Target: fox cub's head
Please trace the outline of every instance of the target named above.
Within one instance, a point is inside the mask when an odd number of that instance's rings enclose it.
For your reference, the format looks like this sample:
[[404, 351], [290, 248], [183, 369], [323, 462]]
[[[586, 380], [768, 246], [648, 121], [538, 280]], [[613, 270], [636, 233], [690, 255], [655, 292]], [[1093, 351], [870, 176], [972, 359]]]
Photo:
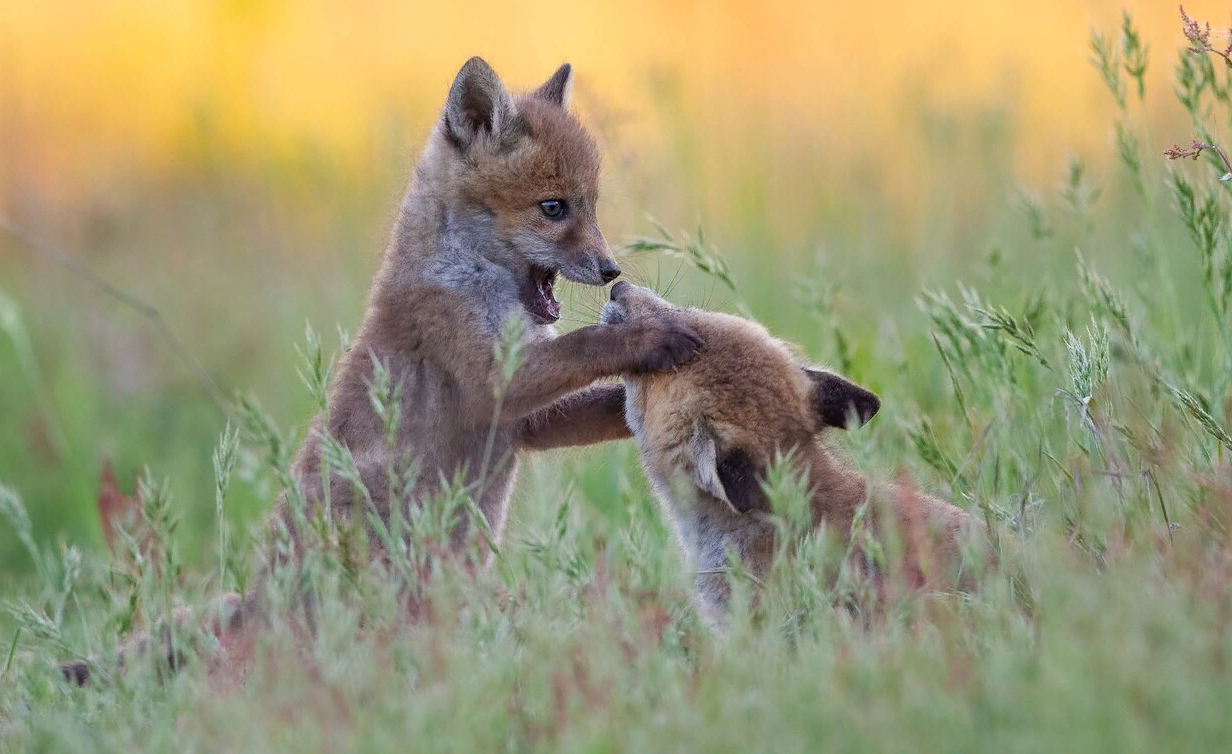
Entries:
[[640, 447], [648, 471], [661, 484], [669, 484], [682, 472], [697, 489], [743, 513], [762, 505], [756, 476], [773, 461], [775, 453], [806, 445], [826, 428], [856, 426], [871, 420], [881, 405], [876, 395], [831, 372], [808, 365], [790, 346], [772, 336], [760, 324], [731, 315], [676, 307], [648, 289], [621, 282], [615, 285], [600, 318], [607, 324], [666, 316], [684, 316], [705, 342], [695, 359], [669, 372], [626, 375], [626, 417]]
[[570, 64], [563, 64], [538, 90], [515, 97], [486, 62], [475, 56], [462, 67], [451, 87], [437, 130], [434, 167], [443, 171], [447, 179], [437, 184], [447, 193], [446, 204], [461, 214], [456, 220], [482, 235], [485, 242], [478, 245], [489, 260], [507, 269], [518, 279], [524, 306], [541, 324], [555, 322], [561, 311], [552, 289], [558, 274], [579, 283], [603, 286], [621, 273], [599, 227], [596, 212], [599, 195], [600, 156], [593, 139], [566, 107], [572, 74]]

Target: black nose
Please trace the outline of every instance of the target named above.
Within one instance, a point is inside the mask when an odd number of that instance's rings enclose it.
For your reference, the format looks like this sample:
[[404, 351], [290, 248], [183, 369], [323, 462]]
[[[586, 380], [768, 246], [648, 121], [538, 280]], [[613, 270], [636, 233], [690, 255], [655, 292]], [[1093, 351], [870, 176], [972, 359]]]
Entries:
[[621, 281], [612, 286], [610, 294], [611, 300], [616, 301], [630, 285], [627, 281]]
[[614, 280], [621, 274], [621, 270], [613, 261], [604, 261], [600, 263], [600, 274], [602, 279], [605, 284]]

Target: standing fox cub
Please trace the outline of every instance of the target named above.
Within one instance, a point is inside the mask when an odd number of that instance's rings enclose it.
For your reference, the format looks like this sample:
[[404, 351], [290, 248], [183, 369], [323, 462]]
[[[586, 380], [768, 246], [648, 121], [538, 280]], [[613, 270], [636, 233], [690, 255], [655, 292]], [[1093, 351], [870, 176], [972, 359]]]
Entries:
[[[566, 108], [572, 69], [567, 63], [534, 92], [514, 97], [487, 63], [475, 56], [460, 69], [407, 190], [381, 266], [370, 289], [366, 313], [353, 345], [341, 360], [329, 396], [327, 417], [316, 419], [292, 467], [311, 515], [327, 501], [335, 520], [366, 519], [368, 499], [388, 525], [392, 505], [415, 506], [461, 475], [496, 537], [503, 527], [520, 451], [590, 444], [630, 436], [623, 417], [624, 393], [621, 385], [588, 386], [604, 377], [668, 369], [691, 357], [701, 342], [684, 320], [660, 319], [584, 327], [557, 338], [553, 326], [562, 311], [553, 291], [558, 276], [586, 285], [605, 285], [621, 274], [597, 222], [600, 158], [594, 141]], [[378, 360], [400, 387], [400, 423], [393, 452], [368, 394]], [[498, 414], [494, 394], [502, 371], [493, 351], [511, 317], [521, 319], [525, 336], [520, 365], [504, 391]], [[352, 453], [368, 498], [338, 473], [323, 474], [321, 437], [326, 432]], [[260, 614], [261, 581], [246, 598], [228, 595], [226, 625], [234, 628]], [[416, 467], [419, 482], [405, 499], [391, 499], [389, 468]], [[300, 538], [286, 500], [274, 514], [273, 526]], [[63, 666], [68, 678], [83, 683], [89, 672], [85, 662]], [[135, 639], [121, 655], [143, 653], [151, 637]], [[466, 522], [455, 531], [455, 544], [465, 537]]]
[[[823, 431], [869, 421], [881, 406], [876, 395], [830, 372], [809, 367], [787, 346], [754, 322], [726, 314], [676, 308], [649, 290], [622, 282], [614, 285], [600, 320], [614, 326], [646, 321], [686, 319], [705, 342], [695, 360], [669, 373], [626, 375], [626, 415], [648, 476], [675, 529], [690, 566], [696, 571], [695, 598], [704, 617], [721, 626], [727, 614], [729, 552], [741, 558], [755, 578], [765, 577], [774, 558], [776, 529], [760, 478], [778, 454], [794, 451], [800, 469], [808, 478], [813, 523], [848, 539], [857, 511], [872, 494], [889, 509], [868, 508], [874, 531], [883, 535], [888, 517], [903, 536], [906, 575], [911, 585], [959, 586], [953, 576], [961, 561], [961, 544], [973, 527], [968, 513], [943, 501], [893, 485], [870, 484], [862, 474], [844, 464], [824, 445]], [[862, 562], [862, 569], [879, 584], [887, 575]]]

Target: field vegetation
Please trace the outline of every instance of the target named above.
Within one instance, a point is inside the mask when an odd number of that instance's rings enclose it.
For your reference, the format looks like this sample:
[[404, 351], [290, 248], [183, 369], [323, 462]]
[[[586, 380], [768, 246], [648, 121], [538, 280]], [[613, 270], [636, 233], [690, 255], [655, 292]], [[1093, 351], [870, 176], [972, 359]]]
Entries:
[[[1129, 14], [1087, 40], [1092, 65], [1067, 74], [1101, 87], [1099, 136], [1044, 179], [1017, 175], [1018, 122], [999, 109], [921, 110], [902, 130], [913, 149], [905, 179], [867, 143], [851, 148], [867, 163], [828, 163], [803, 133], [747, 131], [697, 139], [708, 120], [659, 79], [655, 150], [645, 151], [599, 94], [578, 103], [605, 143], [613, 229], [627, 275], [683, 303], [744, 313], [881, 396], [883, 410], [867, 427], [833, 438], [868, 473], [907, 476], [991, 525], [1002, 564], [980, 573], [978, 595], [905, 594], [873, 611], [834, 609], [862, 586], [821, 577], [843, 554], [811, 538], [762, 585], [762, 601], [736, 568], [734, 624], [723, 638], [708, 632], [688, 602], [690, 579], [628, 443], [534, 457], [524, 464], [509, 526], [490, 569], [472, 574], [441, 548], [452, 517], [469, 508], [467, 490], [455, 489], [396, 526], [408, 533], [388, 569], [367, 564], [358, 532], [321, 519], [304, 568], [277, 572], [274, 597], [307, 588], [317, 598], [316, 632], [278, 617], [253, 646], [222, 647], [188, 631], [175, 640], [197, 647], [175, 675], [151, 660], [80, 689], [62, 682], [60, 661], [112, 654], [123, 635], [247, 586], [263, 553], [264, 517], [288, 485], [288, 463], [357, 319], [416, 144], [387, 137], [361, 177], [328, 147], [236, 163], [211, 155], [226, 144], [202, 142], [185, 175], [114, 179], [106, 196], [42, 193], [37, 179], [6, 181], [0, 259], [0, 747], [4, 751], [1035, 751], [1228, 751], [1232, 736], [1232, 261], [1231, 68], [1228, 33], [1179, 20], [1150, 38]], [[566, 328], [595, 321], [603, 291], [566, 289]], [[787, 465], [769, 479], [779, 507], [790, 510], [802, 491]], [[409, 594], [423, 601], [413, 622], [398, 608]], [[376, 382], [373, 400], [386, 402], [393, 386]]]

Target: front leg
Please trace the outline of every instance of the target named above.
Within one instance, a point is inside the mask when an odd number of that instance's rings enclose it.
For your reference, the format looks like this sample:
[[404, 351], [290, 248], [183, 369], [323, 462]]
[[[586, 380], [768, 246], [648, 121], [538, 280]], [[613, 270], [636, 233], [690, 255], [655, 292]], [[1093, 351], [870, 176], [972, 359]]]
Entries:
[[601, 385], [567, 395], [554, 403], [527, 416], [521, 422], [521, 446], [526, 449], [540, 450], [587, 445], [628, 438], [631, 434], [624, 417], [625, 391], [623, 385]]
[[528, 345], [522, 354], [522, 363], [505, 391], [501, 415], [508, 420], [520, 419], [564, 396], [603, 378], [625, 374], [669, 369], [690, 359], [701, 346], [701, 339], [688, 323], [672, 318], [652, 321], [583, 327], [558, 338]]

